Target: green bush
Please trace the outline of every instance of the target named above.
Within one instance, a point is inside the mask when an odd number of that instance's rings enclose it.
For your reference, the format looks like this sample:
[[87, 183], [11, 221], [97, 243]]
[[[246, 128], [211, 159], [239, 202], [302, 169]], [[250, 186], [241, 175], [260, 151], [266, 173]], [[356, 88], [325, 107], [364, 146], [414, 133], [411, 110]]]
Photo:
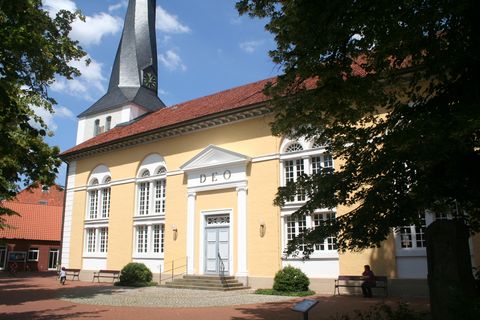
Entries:
[[152, 280], [152, 272], [142, 263], [129, 263], [122, 269], [119, 277], [120, 281], [119, 285], [132, 286], [147, 286]]
[[277, 272], [275, 276], [274, 281], [273, 289], [277, 291], [286, 292], [297, 292], [308, 291], [310, 282], [309, 279], [300, 269], [288, 266], [283, 269]]

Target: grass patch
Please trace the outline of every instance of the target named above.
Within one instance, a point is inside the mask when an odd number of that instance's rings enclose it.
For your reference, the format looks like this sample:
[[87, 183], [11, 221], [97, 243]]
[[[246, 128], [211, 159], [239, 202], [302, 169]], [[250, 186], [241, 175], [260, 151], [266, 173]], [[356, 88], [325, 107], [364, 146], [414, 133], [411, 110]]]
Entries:
[[310, 290], [306, 291], [297, 292], [293, 292], [279, 291], [272, 289], [256, 289], [255, 294], [269, 295], [286, 296], [302, 297], [306, 296], [310, 296], [315, 294], [315, 292]]

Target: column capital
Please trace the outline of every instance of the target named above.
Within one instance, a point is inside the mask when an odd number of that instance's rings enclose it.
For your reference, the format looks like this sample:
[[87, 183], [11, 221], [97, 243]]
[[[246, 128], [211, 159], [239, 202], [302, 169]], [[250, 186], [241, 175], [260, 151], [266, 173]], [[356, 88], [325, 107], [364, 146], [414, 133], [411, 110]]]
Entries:
[[237, 188], [236, 186], [236, 191], [239, 192], [243, 191], [246, 192], [247, 192], [248, 188], [247, 186], [238, 186]]

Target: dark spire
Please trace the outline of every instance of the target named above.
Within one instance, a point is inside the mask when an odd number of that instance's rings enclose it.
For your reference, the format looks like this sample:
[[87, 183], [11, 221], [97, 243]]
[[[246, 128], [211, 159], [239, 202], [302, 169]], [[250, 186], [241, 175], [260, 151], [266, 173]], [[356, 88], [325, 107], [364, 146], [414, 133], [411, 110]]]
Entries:
[[107, 93], [89, 108], [78, 116], [81, 117], [106, 111], [130, 103], [134, 103], [150, 111], [154, 111], [166, 106], [157, 96], [157, 81], [158, 77], [157, 64], [157, 54], [155, 28], [155, 18], [156, 0], [129, 0], [122, 35], [113, 66]]

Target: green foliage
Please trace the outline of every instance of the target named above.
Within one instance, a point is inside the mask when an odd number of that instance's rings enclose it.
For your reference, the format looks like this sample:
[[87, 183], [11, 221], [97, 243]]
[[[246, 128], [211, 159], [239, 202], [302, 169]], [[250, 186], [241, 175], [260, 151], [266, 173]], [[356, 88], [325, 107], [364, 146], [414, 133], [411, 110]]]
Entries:
[[126, 286], [136, 286], [134, 287], [148, 286], [152, 279], [152, 272], [142, 263], [130, 263], [122, 268], [119, 278], [119, 285]]
[[423, 312], [416, 312], [410, 309], [404, 304], [399, 304], [396, 309], [384, 304], [379, 304], [372, 307], [366, 311], [355, 311], [353, 316], [349, 315], [342, 315], [335, 319], [346, 320], [429, 320], [433, 318], [427, 313]]
[[[41, 0], [22, 0], [16, 1], [0, 0], [0, 141], [0, 200], [9, 200], [15, 196], [20, 182], [27, 186], [37, 181], [49, 185], [54, 182], [61, 161], [58, 157], [59, 147], [51, 147], [44, 142], [45, 136], [51, 134], [43, 120], [34, 111], [34, 107], [53, 112], [52, 106], [56, 102], [48, 95], [48, 87], [57, 75], [69, 79], [79, 75], [79, 71], [67, 63], [73, 60], [78, 60], [86, 54], [75, 41], [69, 40], [70, 25], [76, 18], [82, 18], [79, 12], [73, 13], [64, 10], [60, 11], [54, 19], [50, 18], [47, 12], [41, 9]], [[0, 229], [4, 226], [1, 215], [13, 213], [0, 206]]]
[[264, 90], [272, 97], [276, 116], [272, 127], [274, 134], [296, 138], [304, 136], [328, 147], [328, 152], [343, 165], [333, 172], [324, 170], [315, 175], [301, 177], [297, 181], [279, 189], [275, 203], [281, 205], [301, 188], [310, 199], [296, 213], [307, 216], [316, 209], [350, 205], [351, 210], [334, 221], [306, 233], [288, 246], [288, 253], [294, 252], [302, 242], [309, 244], [306, 254], [310, 253], [314, 243], [322, 242], [327, 236], [336, 236], [339, 250], [357, 250], [380, 245], [391, 233], [392, 228], [419, 223], [419, 211], [449, 212], [465, 221], [472, 232], [480, 230], [480, 87], [480, 13], [474, 0], [443, 1], [438, 0], [386, 1], [317, 1], [242, 0], [237, 2], [239, 13], [267, 19], [266, 29], [274, 35], [278, 47], [269, 53], [274, 60], [285, 73]]
[[315, 294], [315, 292], [310, 290], [306, 291], [294, 292], [278, 291], [273, 289], [256, 289], [255, 294], [269, 295], [286, 296], [294, 296], [299, 297], [310, 296]]
[[310, 283], [309, 278], [299, 269], [291, 266], [287, 266], [281, 270], [276, 273], [274, 280], [273, 290], [283, 292], [304, 292], [309, 290], [308, 287]]

